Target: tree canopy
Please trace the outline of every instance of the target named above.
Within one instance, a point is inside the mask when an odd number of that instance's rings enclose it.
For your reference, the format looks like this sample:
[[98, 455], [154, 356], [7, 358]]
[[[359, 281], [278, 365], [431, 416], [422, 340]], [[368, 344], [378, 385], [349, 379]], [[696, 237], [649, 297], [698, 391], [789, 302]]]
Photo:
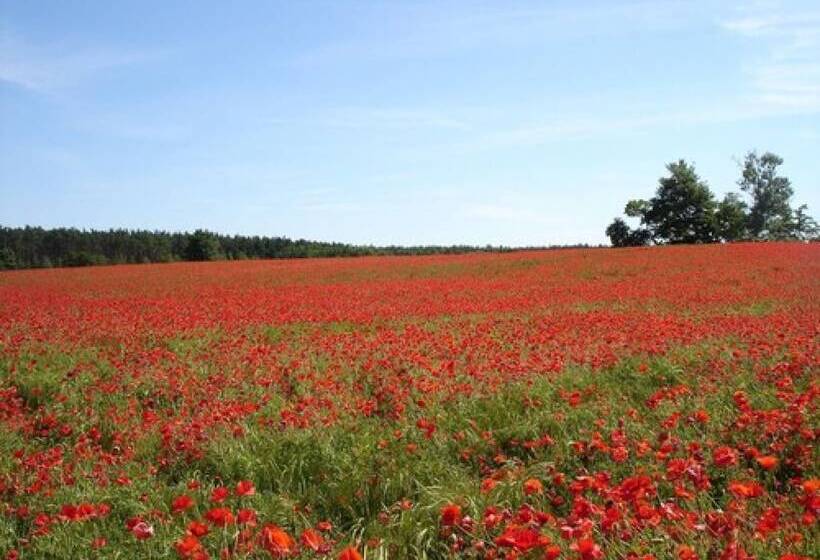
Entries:
[[815, 239], [819, 229], [804, 205], [793, 211], [789, 202], [794, 193], [789, 179], [778, 174], [778, 168], [784, 160], [769, 151], [760, 156], [754, 151], [748, 152], [741, 167], [741, 176], [737, 183], [750, 200], [748, 205], [738, 193], [727, 193], [719, 203], [706, 182], [697, 175], [694, 165], [681, 159], [666, 166], [669, 175], [660, 178], [655, 196], [648, 200], [638, 199], [628, 201], [624, 210], [626, 216], [640, 219], [639, 228], [631, 229], [622, 218], [616, 218], [605, 230], [613, 246], [620, 247], [654, 243], [659, 244], [704, 243], [750, 239]]
[[[454, 245], [450, 246], [374, 246], [312, 241], [282, 237], [223, 235], [199, 229], [193, 232], [175, 232], [115, 229], [104, 231], [69, 228], [47, 229], [29, 226], [13, 228], [0, 226], [0, 270], [65, 266], [85, 266], [103, 264], [127, 264], [184, 261], [330, 257], [381, 255], [451, 254], [478, 251], [510, 251], [507, 247]], [[574, 247], [588, 247], [584, 243]]]

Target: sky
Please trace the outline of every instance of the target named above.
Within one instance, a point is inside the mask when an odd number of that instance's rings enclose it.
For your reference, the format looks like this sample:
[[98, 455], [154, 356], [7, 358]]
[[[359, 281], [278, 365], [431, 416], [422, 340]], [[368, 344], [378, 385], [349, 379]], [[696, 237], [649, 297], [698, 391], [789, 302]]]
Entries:
[[750, 149], [778, 152], [796, 191], [794, 204], [808, 203], [811, 214], [820, 218], [820, 5], [815, 1], [418, 1], [151, 2], [0, 0], [0, 225], [29, 225], [214, 231], [372, 244], [487, 244], [512, 246], [607, 242], [603, 231], [630, 198], [650, 198], [669, 161], [690, 160], [717, 195], [737, 189], [738, 161]]

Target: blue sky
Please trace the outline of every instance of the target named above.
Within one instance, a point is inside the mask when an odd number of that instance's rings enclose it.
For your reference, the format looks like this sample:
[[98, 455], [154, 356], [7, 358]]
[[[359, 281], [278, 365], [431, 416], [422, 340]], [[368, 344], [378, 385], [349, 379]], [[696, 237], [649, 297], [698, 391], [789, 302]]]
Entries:
[[737, 160], [747, 149], [773, 150], [785, 158], [784, 170], [796, 188], [795, 203], [808, 203], [815, 217], [820, 207], [820, 6], [814, 1], [709, 2], [517, 1], [135, 2], [0, 2], [0, 224], [185, 230], [202, 227], [226, 233], [277, 235], [376, 244], [456, 243], [517, 245], [605, 241], [603, 230], [629, 198], [651, 196], [668, 160], [690, 159], [717, 194], [736, 189]]

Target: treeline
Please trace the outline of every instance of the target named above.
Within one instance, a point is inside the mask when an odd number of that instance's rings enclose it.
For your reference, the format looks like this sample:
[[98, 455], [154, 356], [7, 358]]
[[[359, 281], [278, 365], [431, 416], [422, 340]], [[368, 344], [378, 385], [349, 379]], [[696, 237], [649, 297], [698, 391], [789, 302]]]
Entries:
[[818, 238], [818, 223], [808, 214], [806, 204], [793, 209], [790, 202], [794, 192], [789, 179], [777, 173], [784, 160], [770, 151], [760, 155], [753, 151], [746, 154], [741, 166], [741, 175], [737, 182], [743, 194], [731, 192], [718, 202], [706, 182], [698, 176], [693, 165], [681, 160], [666, 165], [669, 175], [661, 178], [654, 197], [648, 200], [630, 200], [623, 211], [628, 217], [640, 219], [640, 226], [631, 229], [623, 219], [617, 218], [607, 227], [606, 233], [614, 247], [637, 246], [651, 244], [710, 243], [723, 241], [762, 240], [814, 240]]
[[[83, 230], [75, 228], [9, 227], [0, 226], [0, 270], [35, 268], [66, 267], [114, 264], [137, 264], [193, 261], [366, 256], [455, 254], [471, 252], [510, 252], [512, 248], [500, 246], [472, 246], [468, 245], [382, 246], [359, 245], [262, 236], [223, 235], [200, 229], [193, 232], [175, 232], [117, 229], [105, 230]], [[529, 249], [555, 249], [591, 247], [586, 244], [531, 247]]]
[[378, 247], [263, 236], [222, 235], [203, 230], [192, 232], [175, 232], [115, 229], [105, 231], [70, 228], [47, 229], [29, 226], [13, 228], [0, 226], [0, 269], [46, 268], [51, 267], [117, 264], [158, 263], [181, 261], [196, 261], [388, 255], [450, 254], [474, 251], [509, 251], [504, 247], [476, 247], [463, 245], [443, 246]]

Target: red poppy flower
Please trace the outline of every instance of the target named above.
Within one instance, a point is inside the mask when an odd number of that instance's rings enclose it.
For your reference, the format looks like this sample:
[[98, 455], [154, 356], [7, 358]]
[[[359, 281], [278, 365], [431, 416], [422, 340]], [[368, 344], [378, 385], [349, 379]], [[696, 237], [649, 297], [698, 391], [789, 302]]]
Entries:
[[440, 521], [442, 526], [452, 526], [457, 525], [461, 522], [462, 516], [462, 511], [459, 505], [450, 503], [442, 507], [440, 511]]
[[576, 551], [582, 560], [597, 560], [603, 557], [603, 553], [599, 545], [590, 539], [582, 539], [570, 545], [571, 550]]
[[520, 552], [524, 552], [551, 544], [549, 539], [546, 535], [542, 535], [537, 531], [529, 527], [510, 525], [501, 535], [495, 539], [495, 544], [500, 547], [505, 547], [512, 548]]
[[763, 494], [763, 488], [759, 483], [752, 481], [733, 481], [728, 484], [729, 491], [738, 498], [754, 498]]
[[224, 487], [217, 487], [213, 489], [211, 496], [211, 502], [216, 503], [221, 503], [229, 496], [229, 492], [228, 488]]
[[537, 479], [532, 478], [527, 480], [523, 484], [523, 490], [524, 494], [528, 496], [543, 493], [543, 485], [541, 481]]
[[362, 556], [357, 550], [357, 549], [351, 546], [346, 548], [342, 550], [338, 557], [338, 560], [362, 560]]
[[193, 535], [187, 535], [173, 545], [180, 558], [187, 559], [192, 559], [196, 555], [204, 550], [203, 546], [199, 540]]
[[139, 521], [130, 528], [132, 535], [139, 540], [145, 540], [151, 538], [154, 534], [154, 529], [151, 525], [144, 521]]
[[762, 456], [755, 458], [758, 465], [765, 470], [772, 470], [779, 464], [779, 460], [776, 456]]
[[181, 495], [173, 499], [171, 508], [173, 513], [179, 513], [184, 511], [190, 508], [194, 505], [194, 500], [190, 496], [186, 495]]
[[241, 525], [255, 526], [257, 521], [257, 515], [255, 511], [251, 509], [244, 508], [237, 511], [237, 523]]
[[235, 492], [237, 496], [250, 496], [255, 494], [255, 488], [252, 482], [247, 480], [244, 480], [237, 483]]
[[205, 514], [205, 518], [212, 524], [220, 527], [224, 527], [234, 522], [234, 516], [230, 509], [222, 507], [213, 508]]
[[316, 530], [308, 528], [301, 533], [300, 540], [303, 546], [315, 552], [319, 552], [325, 544], [324, 537]]
[[719, 446], [713, 452], [713, 459], [715, 464], [720, 467], [724, 467], [734, 465], [737, 463], [737, 452], [732, 448], [725, 446]]
[[263, 527], [260, 537], [260, 545], [273, 556], [277, 558], [285, 557], [294, 553], [296, 549], [296, 543], [290, 535], [278, 526], [271, 524]]
[[207, 525], [199, 521], [194, 520], [189, 523], [187, 527], [187, 531], [192, 535], [196, 537], [202, 537], [208, 534], [210, 530]]

